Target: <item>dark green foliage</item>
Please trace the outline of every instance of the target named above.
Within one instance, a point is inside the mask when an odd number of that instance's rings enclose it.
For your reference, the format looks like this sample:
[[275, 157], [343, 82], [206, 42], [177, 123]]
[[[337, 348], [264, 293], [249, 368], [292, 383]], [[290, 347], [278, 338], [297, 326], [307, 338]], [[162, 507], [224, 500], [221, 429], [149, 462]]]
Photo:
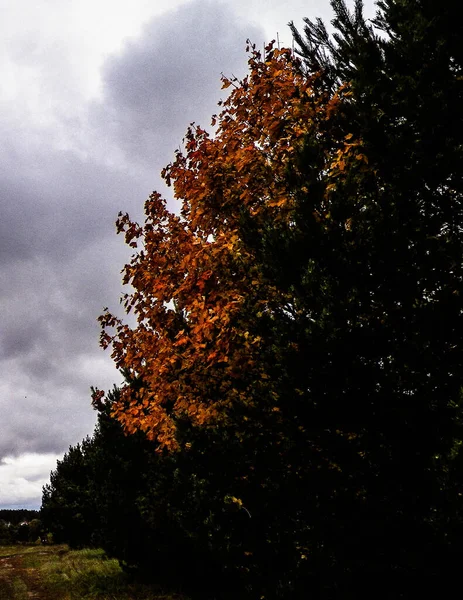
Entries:
[[[213, 557], [204, 558], [210, 549], [196, 541], [196, 509], [188, 502], [195, 494], [195, 475], [182, 469], [177, 455], [170, 457], [156, 453], [157, 444], [146, 440], [145, 435], [124, 436], [121, 425], [110, 416], [111, 404], [119, 392], [115, 387], [105, 404], [100, 403], [97, 426], [92, 437], [71, 448], [52, 474], [50, 484], [44, 487], [41, 513], [44, 525], [52, 534], [55, 542], [67, 542], [73, 547], [91, 546], [102, 547], [110, 557], [117, 557], [126, 570], [142, 579], [149, 579], [175, 589], [193, 587], [206, 588], [203, 579], [205, 572], [211, 573]], [[209, 505], [203, 505], [202, 510], [209, 514]], [[197, 530], [204, 536], [200, 526]]]
[[[92, 438], [87, 437], [82, 443], [70, 448], [51, 475], [50, 484], [44, 487], [41, 514], [45, 525], [57, 543], [66, 542], [72, 547], [78, 547], [99, 545], [104, 541], [106, 547], [111, 549], [117, 539], [122, 539], [125, 546], [132, 544], [133, 516], [136, 511], [133, 500], [141, 476], [140, 452], [136, 452], [137, 445], [134, 439], [125, 437], [119, 424], [109, 417], [109, 402], [99, 413], [98, 423]], [[119, 558], [124, 559], [124, 552]], [[113, 393], [117, 394], [116, 388]]]
[[36, 542], [40, 537], [42, 533], [42, 525], [38, 517], [40, 511], [23, 509], [4, 509], [0, 511], [0, 544], [4, 545], [29, 542]]
[[90, 544], [96, 518], [93, 499], [90, 492], [90, 478], [86, 460], [86, 454], [91, 444], [91, 440], [87, 437], [82, 443], [70, 448], [61, 461], [58, 461], [56, 470], [51, 473], [50, 484], [44, 486], [41, 511], [41, 518], [45, 526], [53, 535], [53, 540], [57, 543], [67, 543], [74, 548], [82, 547]]
[[21, 509], [0, 509], [0, 520], [13, 525], [17, 525], [23, 522], [29, 522], [35, 519], [39, 516], [39, 511], [35, 510]]
[[[344, 134], [361, 138], [369, 170], [352, 172], [332, 196], [330, 207], [333, 225], [320, 240], [305, 239], [304, 254], [315, 270], [304, 282], [296, 276], [292, 284], [301, 290], [300, 300], [316, 323], [302, 339], [307, 351], [296, 364], [294, 381], [318, 404], [317, 425], [326, 432], [326, 448], [342, 471], [332, 504], [332, 519], [320, 519], [320, 539], [330, 543], [333, 565], [333, 589], [340, 584], [346, 597], [358, 597], [365, 573], [374, 573], [384, 579], [383, 593], [392, 597], [410, 597], [421, 588], [438, 587], [458, 572], [452, 558], [461, 552], [460, 479], [446, 476], [456, 456], [455, 446], [461, 438], [462, 336], [462, 206], [463, 132], [462, 26], [458, 3], [413, 2], [394, 0], [379, 3], [375, 25], [388, 35], [380, 38], [363, 19], [360, 1], [351, 15], [342, 1], [333, 2], [337, 32], [331, 41], [320, 23], [307, 21], [304, 38], [293, 29], [308, 70], [323, 69], [330, 89], [348, 81], [352, 94], [339, 125]], [[335, 441], [335, 431], [350, 432], [354, 443]]]
[[6, 545], [10, 544], [14, 542], [12, 534], [12, 527], [7, 525], [7, 522], [3, 521], [0, 521], [0, 545]]

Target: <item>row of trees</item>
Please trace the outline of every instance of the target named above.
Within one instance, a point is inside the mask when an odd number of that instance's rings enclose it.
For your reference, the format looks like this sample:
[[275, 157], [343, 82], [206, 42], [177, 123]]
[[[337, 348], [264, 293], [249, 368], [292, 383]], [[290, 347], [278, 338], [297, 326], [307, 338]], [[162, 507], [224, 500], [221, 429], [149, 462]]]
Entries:
[[203, 470], [211, 467], [196, 461], [196, 457], [178, 454], [161, 456], [157, 451], [160, 445], [141, 434], [125, 435], [121, 424], [111, 416], [111, 411], [120, 396], [120, 389], [114, 388], [108, 395], [104, 404], [99, 403], [98, 421], [94, 433], [75, 446], [71, 446], [51, 475], [50, 483], [44, 487], [41, 515], [44, 524], [56, 543], [66, 543], [75, 548], [92, 546], [104, 548], [109, 555], [117, 557], [128, 571], [141, 578], [154, 580], [158, 584], [200, 593], [204, 597], [214, 578], [217, 585], [223, 568], [219, 558], [210, 553], [206, 539], [213, 532], [212, 521], [208, 524], [206, 518], [211, 509], [209, 491], [217, 480], [212, 474]]
[[26, 509], [0, 509], [0, 521], [4, 522], [8, 524], [17, 525], [24, 522], [29, 522], [33, 520], [38, 518], [39, 514], [38, 510]]
[[42, 524], [39, 518], [39, 512], [35, 510], [19, 509], [0, 509], [0, 545], [5, 544], [11, 544], [27, 542], [36, 542], [42, 539], [43, 532]]
[[[322, 598], [415, 597], [420, 589], [437, 590], [456, 576], [462, 548], [462, 300], [462, 128], [463, 62], [458, 2], [449, 0], [438, 7], [430, 0], [383, 0], [374, 21], [365, 21], [360, 0], [350, 14], [342, 0], [333, 0], [335, 35], [330, 38], [322, 21], [307, 21], [303, 34], [292, 27], [300, 56], [268, 46], [264, 57], [250, 47], [249, 75], [241, 82], [224, 79], [224, 88], [233, 88], [213, 122], [217, 127], [214, 136], [193, 125], [187, 132], [184, 149], [162, 173], [181, 204], [180, 214], [172, 214], [156, 192], [146, 201], [146, 222], [140, 226], [121, 213], [117, 226], [135, 252], [123, 278], [134, 290], [124, 297], [125, 308], [136, 315], [134, 328], [107, 311], [101, 318], [103, 343], [127, 378], [125, 386], [107, 396], [93, 394], [100, 416], [96, 435], [68, 453], [44, 493], [44, 515], [64, 532], [85, 530], [129, 567], [179, 583], [191, 592], [201, 588], [202, 597], [297, 598], [311, 595]], [[73, 482], [82, 462], [83, 482], [73, 510], [58, 518], [62, 483]]]

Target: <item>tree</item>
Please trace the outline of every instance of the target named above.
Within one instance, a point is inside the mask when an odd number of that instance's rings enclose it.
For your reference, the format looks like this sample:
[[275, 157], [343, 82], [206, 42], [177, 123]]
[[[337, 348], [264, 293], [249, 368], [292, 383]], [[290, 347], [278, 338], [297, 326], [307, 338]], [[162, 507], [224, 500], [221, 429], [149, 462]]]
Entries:
[[122, 562], [130, 560], [134, 548], [143, 546], [137, 536], [142, 528], [136, 502], [137, 496], [143, 483], [142, 475], [148, 463], [143, 453], [148, 444], [143, 436], [141, 443], [137, 436], [125, 437], [120, 424], [109, 416], [110, 407], [119, 392], [115, 386], [108, 394], [105, 402], [101, 402], [96, 392], [91, 399], [98, 410], [97, 424], [91, 437], [87, 437], [75, 446], [71, 446], [50, 476], [50, 484], [44, 485], [41, 514], [45, 526], [53, 535], [54, 541], [69, 543], [72, 547], [101, 546], [111, 555], [116, 554]]
[[0, 520], [0, 545], [7, 545], [11, 543], [12, 543], [13, 539], [11, 526], [8, 525], [6, 521], [2, 520]]
[[[389, 0], [377, 3], [379, 9], [372, 27], [364, 20], [361, 2], [357, 1], [352, 15], [341, 0], [333, 3], [337, 33], [331, 39], [322, 23], [307, 20], [304, 38], [292, 27], [308, 72], [315, 68], [323, 72], [332, 90], [348, 80], [352, 94], [351, 101], [343, 106], [346, 124], [362, 140], [373, 178], [366, 201], [360, 203], [351, 230], [361, 251], [361, 260], [349, 262], [349, 279], [352, 287], [367, 293], [358, 296], [358, 303], [369, 307], [370, 318], [365, 333], [370, 336], [370, 346], [379, 371], [372, 383], [378, 387], [371, 406], [377, 416], [368, 423], [382, 434], [384, 443], [374, 442], [378, 465], [377, 478], [378, 499], [394, 497], [387, 512], [388, 530], [381, 536], [383, 549], [387, 543], [393, 556], [395, 552], [394, 539], [401, 539], [403, 557], [398, 562], [400, 570], [426, 572], [425, 586], [456, 574], [455, 558], [461, 553], [461, 481], [458, 452], [461, 442], [461, 351], [462, 309], [460, 293], [462, 280], [462, 151], [463, 121], [459, 108], [463, 95], [461, 36], [463, 32], [456, 1], [437, 8], [435, 3]], [[382, 446], [388, 451], [381, 462], [378, 450]], [[429, 522], [436, 527], [431, 535]], [[391, 521], [394, 505], [397, 511]]]
[[[252, 597], [302, 597], [312, 588], [323, 598], [368, 596], [365, 574], [382, 578], [384, 597], [406, 597], [452, 574], [451, 553], [460, 547], [450, 532], [461, 525], [458, 486], [451, 479], [461, 437], [461, 284], [462, 280], [461, 117], [450, 128], [446, 122], [462, 93], [457, 38], [444, 32], [451, 12], [441, 21], [425, 1], [414, 14], [411, 2], [382, 2], [376, 22], [390, 37], [381, 39], [363, 18], [359, 1], [352, 16], [341, 1], [333, 2], [337, 37], [331, 42], [320, 23], [308, 24], [305, 41], [298, 37], [306, 68], [287, 51], [268, 47], [264, 59], [252, 51], [249, 76], [241, 82], [224, 79], [224, 87], [234, 87], [214, 125], [218, 126], [213, 138], [199, 127], [189, 128], [184, 149], [163, 172], [182, 204], [180, 215], [171, 214], [157, 193], [146, 204], [146, 221], [142, 227], [121, 214], [117, 228], [136, 251], [123, 279], [135, 289], [125, 297], [125, 308], [135, 312], [138, 324], [132, 328], [108, 312], [101, 317], [103, 346], [111, 346], [117, 367], [127, 369], [140, 385], [124, 387], [113, 412], [129, 433], [140, 431], [159, 442], [159, 451], [179, 452], [186, 462], [193, 455], [205, 489], [215, 490], [208, 526], [209, 545]], [[430, 84], [438, 100], [427, 100], [424, 91]], [[217, 448], [219, 464], [205, 448]], [[418, 55], [430, 60], [418, 69]]]
[[[303, 208], [311, 217], [303, 226], [312, 227], [316, 235], [324, 230], [327, 207], [325, 192], [331, 174], [343, 170], [348, 154], [362, 158], [354, 143], [319, 135], [332, 124], [342, 91], [330, 98], [319, 89], [316, 77], [306, 80], [291, 59], [289, 50], [276, 51], [269, 47], [266, 63], [255, 50], [250, 60], [251, 75], [230, 95], [219, 118], [219, 128], [214, 140], [200, 127], [191, 128], [186, 135], [186, 156], [178, 151], [176, 161], [163, 171], [166, 182], [174, 184], [175, 195], [183, 200], [181, 216], [170, 213], [159, 195], [154, 193], [146, 204], [146, 224], [142, 228], [121, 213], [117, 226], [131, 247], [144, 246], [126, 267], [124, 282], [133, 285], [135, 292], [125, 297], [125, 308], [136, 313], [138, 326], [133, 330], [108, 312], [100, 318], [103, 327], [102, 344], [112, 346], [116, 366], [128, 371], [142, 383], [138, 386], [125, 385], [113, 411], [129, 431], [142, 430], [165, 446], [177, 447], [176, 420], [185, 416], [198, 425], [225, 419], [229, 407], [251, 404], [254, 391], [261, 402], [262, 395], [268, 396], [269, 412], [278, 404], [266, 372], [264, 340], [258, 333], [283, 318], [291, 324], [297, 311], [291, 291], [274, 283], [275, 269], [281, 269], [283, 264], [263, 263], [262, 248], [255, 244], [258, 235], [267, 249], [273, 243], [270, 236], [295, 238], [301, 235], [294, 220], [300, 200], [296, 195], [311, 193], [303, 185], [318, 185], [317, 193]], [[302, 162], [300, 151], [312, 152], [313, 163], [309, 167]], [[304, 172], [308, 167], [314, 179], [326, 171], [320, 182], [310, 181]], [[116, 327], [116, 334], [112, 336], [105, 330]], [[224, 88], [233, 84], [225, 79]]]
[[[209, 569], [212, 560], [203, 560], [208, 549], [197, 544], [191, 528], [186, 528], [183, 521], [190, 518], [194, 508], [185, 505], [194, 497], [194, 486], [187, 485], [191, 473], [184, 467], [182, 476], [175, 476], [178, 455], [163, 457], [155, 451], [158, 445], [141, 434], [126, 436], [120, 423], [110, 416], [112, 403], [118, 399], [119, 391], [115, 386], [104, 399], [94, 390], [91, 401], [98, 412], [97, 423], [92, 436], [71, 447], [52, 473], [50, 483], [44, 486], [41, 513], [46, 531], [52, 533], [55, 542], [67, 543], [74, 547], [102, 547], [108, 556], [117, 558], [125, 570], [138, 577], [154, 579], [156, 583], [177, 590], [185, 586], [203, 590], [207, 587], [202, 579], [206, 563]], [[23, 531], [26, 537], [32, 526]], [[8, 537], [0, 530], [2, 539]]]
[[[305, 79], [288, 51], [268, 48], [265, 62], [255, 51], [250, 58], [250, 76], [234, 89], [218, 119], [219, 128], [214, 140], [201, 128], [191, 128], [187, 135], [186, 156], [180, 153], [164, 174], [168, 182], [174, 182], [176, 196], [184, 199], [180, 217], [169, 213], [156, 193], [146, 204], [147, 221], [143, 229], [122, 214], [117, 226], [134, 248], [140, 240], [144, 247], [127, 267], [125, 281], [133, 285], [136, 293], [126, 297], [126, 309], [134, 309], [140, 325], [133, 330], [107, 312], [101, 320], [104, 327], [116, 326], [116, 336], [103, 335], [103, 345], [111, 343], [117, 366], [128, 371], [141, 383], [124, 387], [114, 412], [130, 433], [141, 429], [166, 448], [189, 450], [198, 436], [190, 426], [208, 426], [212, 441], [200, 443], [215, 445], [227, 462], [215, 466], [212, 486], [221, 479], [209, 534], [215, 554], [223, 556], [229, 570], [249, 578], [249, 572], [271, 591], [276, 581], [282, 594], [288, 585], [289, 569], [305, 568], [308, 525], [301, 517], [307, 499], [297, 494], [285, 520], [280, 513], [282, 488], [296, 489], [311, 470], [317, 480], [322, 472], [330, 479], [336, 470], [331, 456], [321, 454], [319, 429], [307, 443], [307, 427], [315, 404], [307, 402], [308, 387], [294, 385], [295, 366], [301, 350], [297, 332], [302, 327], [307, 333], [314, 326], [313, 307], [308, 312], [291, 280], [292, 275], [306, 277], [305, 236], [321, 241], [330, 219], [327, 197], [337, 177], [342, 178], [347, 161], [359, 172], [365, 167], [360, 146], [353, 140], [338, 139], [328, 133], [336, 128], [336, 112], [344, 91], [330, 96], [319, 86], [317, 77]], [[274, 566], [274, 578], [267, 577], [265, 564]], [[252, 525], [242, 520], [252, 514]], [[225, 468], [223, 479], [216, 469]], [[210, 474], [211, 463], [203, 468]]]
[[96, 518], [95, 509], [89, 487], [89, 473], [86, 462], [86, 453], [91, 443], [88, 437], [75, 446], [71, 446], [61, 461], [57, 461], [57, 467], [51, 474], [49, 483], [43, 487], [42, 504], [40, 514], [45, 529], [52, 533], [54, 541], [58, 543], [67, 543], [72, 547], [82, 547], [92, 545], [92, 533], [96, 524]]

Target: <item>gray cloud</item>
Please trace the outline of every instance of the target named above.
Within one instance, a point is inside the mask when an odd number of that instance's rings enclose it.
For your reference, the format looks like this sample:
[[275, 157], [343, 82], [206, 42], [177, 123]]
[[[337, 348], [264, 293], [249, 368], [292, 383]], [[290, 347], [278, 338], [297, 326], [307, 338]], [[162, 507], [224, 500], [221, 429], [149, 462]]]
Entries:
[[184, 5], [174, 11], [155, 19], [145, 27], [142, 37], [127, 44], [122, 54], [109, 60], [103, 70], [104, 92], [104, 104], [95, 108], [92, 116], [95, 122], [103, 123], [109, 137], [115, 139], [128, 157], [146, 165], [164, 166], [164, 162], [169, 161], [175, 148], [179, 147], [188, 124], [193, 121], [209, 127], [211, 115], [217, 110], [216, 103], [220, 96], [220, 74], [243, 76], [246, 69], [245, 47], [247, 38], [262, 40], [264, 33], [256, 27], [239, 21], [230, 8], [211, 0], [203, 0]]
[[40, 502], [42, 485], [49, 479], [50, 471], [56, 467], [56, 461], [59, 455], [47, 454], [38, 455], [36, 454], [25, 454], [18, 458], [9, 458], [4, 460], [0, 460], [0, 479], [3, 483], [0, 487], [0, 508], [27, 508], [38, 509]]

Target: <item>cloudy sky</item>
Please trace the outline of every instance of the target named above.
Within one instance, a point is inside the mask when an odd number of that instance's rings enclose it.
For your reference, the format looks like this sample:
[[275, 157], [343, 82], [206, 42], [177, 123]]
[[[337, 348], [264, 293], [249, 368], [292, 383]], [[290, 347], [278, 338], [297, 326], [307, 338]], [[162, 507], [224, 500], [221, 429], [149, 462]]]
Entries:
[[[121, 380], [108, 355], [99, 348], [99, 328], [96, 320], [105, 305], [119, 311], [120, 271], [129, 256], [121, 238], [115, 235], [114, 223], [119, 209], [141, 220], [144, 201], [153, 189], [167, 193], [158, 173], [171, 160], [191, 120], [207, 127], [221, 97], [220, 74], [242, 76], [246, 69], [245, 39], [249, 38], [260, 47], [278, 34], [282, 44], [291, 44], [287, 21], [302, 25], [303, 16], [330, 18], [329, 0], [130, 0], [0, 0], [0, 71], [2, 75], [0, 109], [0, 508], [40, 507], [42, 487], [61, 455], [93, 430], [95, 415], [90, 406], [90, 385], [106, 389]], [[372, 13], [373, 0], [364, 3], [368, 14]]]

